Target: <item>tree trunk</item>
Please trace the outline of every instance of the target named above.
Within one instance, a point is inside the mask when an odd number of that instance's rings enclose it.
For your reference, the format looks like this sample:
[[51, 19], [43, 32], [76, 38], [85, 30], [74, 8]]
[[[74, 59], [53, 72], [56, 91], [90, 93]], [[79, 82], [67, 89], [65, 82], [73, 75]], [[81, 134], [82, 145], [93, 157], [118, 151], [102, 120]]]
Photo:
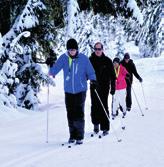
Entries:
[[11, 8], [10, 3], [11, 5], [10, 1], [12, 0], [0, 0], [0, 31], [2, 35], [2, 36], [8, 32], [9, 31], [11, 22], [10, 21], [10, 10]]

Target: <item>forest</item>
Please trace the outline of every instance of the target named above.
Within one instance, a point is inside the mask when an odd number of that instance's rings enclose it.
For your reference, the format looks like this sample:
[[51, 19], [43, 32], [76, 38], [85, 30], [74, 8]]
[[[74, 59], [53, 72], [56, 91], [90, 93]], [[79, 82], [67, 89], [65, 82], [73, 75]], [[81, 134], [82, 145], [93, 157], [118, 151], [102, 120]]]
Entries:
[[13, 107], [17, 107], [18, 106], [33, 110], [37, 109], [39, 102], [37, 95], [40, 90], [41, 85], [54, 85], [53, 79], [43, 72], [42, 67], [45, 63], [46, 57], [52, 57], [55, 61], [65, 49], [65, 43], [69, 38], [73, 38], [77, 39], [82, 52], [89, 56], [92, 51], [92, 47], [97, 40], [102, 41], [109, 56], [117, 56], [122, 58], [124, 51], [124, 44], [128, 42], [133, 42], [139, 48], [140, 54], [136, 56], [141, 58], [148, 57], [160, 57], [162, 50], [162, 10], [163, 8], [161, 0], [0, 0], [0, 94], [1, 104]]

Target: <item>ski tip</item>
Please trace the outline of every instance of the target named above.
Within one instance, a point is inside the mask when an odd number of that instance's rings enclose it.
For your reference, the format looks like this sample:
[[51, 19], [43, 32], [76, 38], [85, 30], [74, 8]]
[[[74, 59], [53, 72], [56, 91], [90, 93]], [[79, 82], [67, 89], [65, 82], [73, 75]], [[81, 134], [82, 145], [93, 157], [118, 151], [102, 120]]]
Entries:
[[125, 126], [124, 127], [123, 125], [122, 130], [125, 130]]
[[122, 139], [118, 139], [118, 142], [122, 142]]
[[93, 135], [95, 134], [91, 134], [91, 137], [95, 136]]
[[99, 134], [99, 138], [102, 138], [101, 134], [100, 136]]

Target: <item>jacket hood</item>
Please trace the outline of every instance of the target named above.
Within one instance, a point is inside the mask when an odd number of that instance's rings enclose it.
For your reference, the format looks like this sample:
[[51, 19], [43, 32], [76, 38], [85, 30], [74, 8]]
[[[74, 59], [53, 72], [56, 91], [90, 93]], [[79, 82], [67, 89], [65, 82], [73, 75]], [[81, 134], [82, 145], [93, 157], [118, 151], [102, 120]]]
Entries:
[[[128, 64], [134, 63], [133, 62], [133, 60], [131, 59], [130, 58]], [[126, 63], [124, 58], [121, 62], [122, 62]]]

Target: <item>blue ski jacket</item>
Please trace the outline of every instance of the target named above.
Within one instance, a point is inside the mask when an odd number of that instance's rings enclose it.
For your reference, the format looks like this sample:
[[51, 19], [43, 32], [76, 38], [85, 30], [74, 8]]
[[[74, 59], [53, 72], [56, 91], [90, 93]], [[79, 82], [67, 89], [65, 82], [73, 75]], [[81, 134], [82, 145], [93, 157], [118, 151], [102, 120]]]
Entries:
[[68, 52], [62, 54], [53, 66], [50, 68], [49, 73], [50, 75], [55, 76], [59, 71], [63, 69], [64, 79], [64, 90], [66, 93], [70, 93], [74, 94], [88, 90], [87, 89], [87, 80], [96, 80], [96, 77], [94, 69], [91, 63], [90, 62], [89, 58], [85, 55], [81, 53], [77, 53], [79, 54], [74, 58], [70, 58], [70, 55], [69, 57]]

